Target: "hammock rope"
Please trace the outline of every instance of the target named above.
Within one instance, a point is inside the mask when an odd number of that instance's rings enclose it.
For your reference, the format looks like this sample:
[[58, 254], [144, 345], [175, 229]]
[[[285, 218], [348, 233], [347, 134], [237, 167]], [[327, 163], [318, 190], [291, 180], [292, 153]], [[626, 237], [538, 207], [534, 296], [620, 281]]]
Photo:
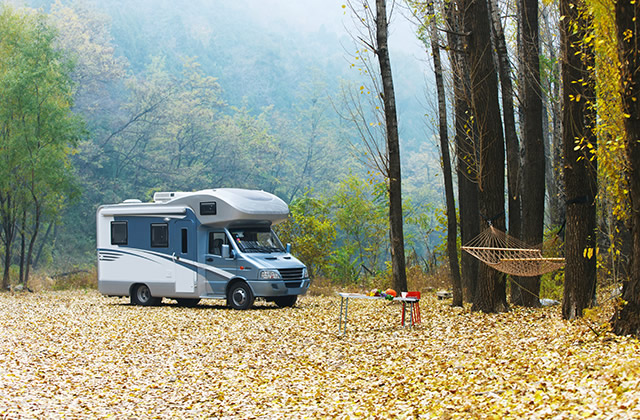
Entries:
[[542, 245], [533, 247], [490, 226], [467, 244], [462, 249], [493, 268], [507, 274], [526, 277], [536, 276], [562, 268], [565, 263], [565, 258], [551, 258], [542, 256]]

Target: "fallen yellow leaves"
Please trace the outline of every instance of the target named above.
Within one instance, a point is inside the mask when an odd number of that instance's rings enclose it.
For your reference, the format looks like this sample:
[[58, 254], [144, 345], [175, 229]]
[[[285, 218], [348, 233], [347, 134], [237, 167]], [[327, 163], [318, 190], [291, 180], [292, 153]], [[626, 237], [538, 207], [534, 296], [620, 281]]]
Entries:
[[251, 311], [226, 310], [222, 301], [208, 301], [193, 309], [169, 304], [158, 307], [129, 306], [128, 299], [102, 297], [96, 292], [77, 292], [0, 295], [0, 416], [10, 418], [54, 417], [179, 418], [225, 417], [233, 418], [368, 417], [539, 418], [640, 417], [640, 345], [636, 339], [614, 337], [605, 332], [597, 336], [585, 321], [563, 322], [556, 307], [536, 310], [518, 309], [506, 314], [486, 315], [453, 308], [429, 295], [421, 300], [422, 324], [414, 328], [400, 328], [400, 304], [381, 301], [353, 301], [349, 307], [349, 326], [345, 337], [338, 335], [339, 297], [302, 297], [296, 308], [281, 309], [259, 301]]

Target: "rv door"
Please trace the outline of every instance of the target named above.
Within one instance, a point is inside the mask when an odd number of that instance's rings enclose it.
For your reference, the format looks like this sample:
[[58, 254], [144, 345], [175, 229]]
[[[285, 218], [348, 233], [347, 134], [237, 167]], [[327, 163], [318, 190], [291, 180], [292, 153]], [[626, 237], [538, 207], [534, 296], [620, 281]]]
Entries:
[[197, 271], [193, 263], [196, 259], [196, 232], [193, 220], [185, 219], [180, 219], [170, 222], [170, 229], [169, 238], [172, 255], [174, 269], [175, 293], [194, 293], [197, 281]]
[[[205, 256], [205, 260], [206, 264], [219, 269], [206, 271], [206, 279], [214, 295], [221, 296], [225, 295], [227, 284], [230, 278], [234, 277], [237, 273], [236, 260], [232, 252], [228, 255], [223, 255], [223, 248], [228, 248], [231, 246], [225, 230], [210, 230], [208, 233], [207, 244], [207, 248]], [[224, 271], [224, 276], [219, 273], [220, 269]]]

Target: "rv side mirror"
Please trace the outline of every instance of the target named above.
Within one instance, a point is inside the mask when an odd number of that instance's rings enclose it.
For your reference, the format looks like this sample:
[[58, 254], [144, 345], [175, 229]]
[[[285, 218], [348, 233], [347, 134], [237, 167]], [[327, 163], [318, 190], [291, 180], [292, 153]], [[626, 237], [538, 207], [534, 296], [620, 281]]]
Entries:
[[291, 243], [287, 243], [286, 246], [286, 253], [291, 253]]
[[230, 258], [230, 248], [228, 244], [223, 244], [221, 249], [222, 257], [225, 258]]

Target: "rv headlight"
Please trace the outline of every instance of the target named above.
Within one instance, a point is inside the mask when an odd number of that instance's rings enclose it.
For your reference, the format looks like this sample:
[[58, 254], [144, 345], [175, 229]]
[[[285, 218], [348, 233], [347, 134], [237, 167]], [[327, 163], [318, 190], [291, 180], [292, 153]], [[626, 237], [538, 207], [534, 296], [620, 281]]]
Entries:
[[307, 267], [303, 268], [302, 273], [302, 278], [305, 279], [309, 277], [308, 274], [307, 268], [305, 268]]
[[278, 271], [274, 270], [262, 270], [259, 275], [260, 279], [268, 280], [271, 279], [277, 279], [281, 278], [280, 274]]

